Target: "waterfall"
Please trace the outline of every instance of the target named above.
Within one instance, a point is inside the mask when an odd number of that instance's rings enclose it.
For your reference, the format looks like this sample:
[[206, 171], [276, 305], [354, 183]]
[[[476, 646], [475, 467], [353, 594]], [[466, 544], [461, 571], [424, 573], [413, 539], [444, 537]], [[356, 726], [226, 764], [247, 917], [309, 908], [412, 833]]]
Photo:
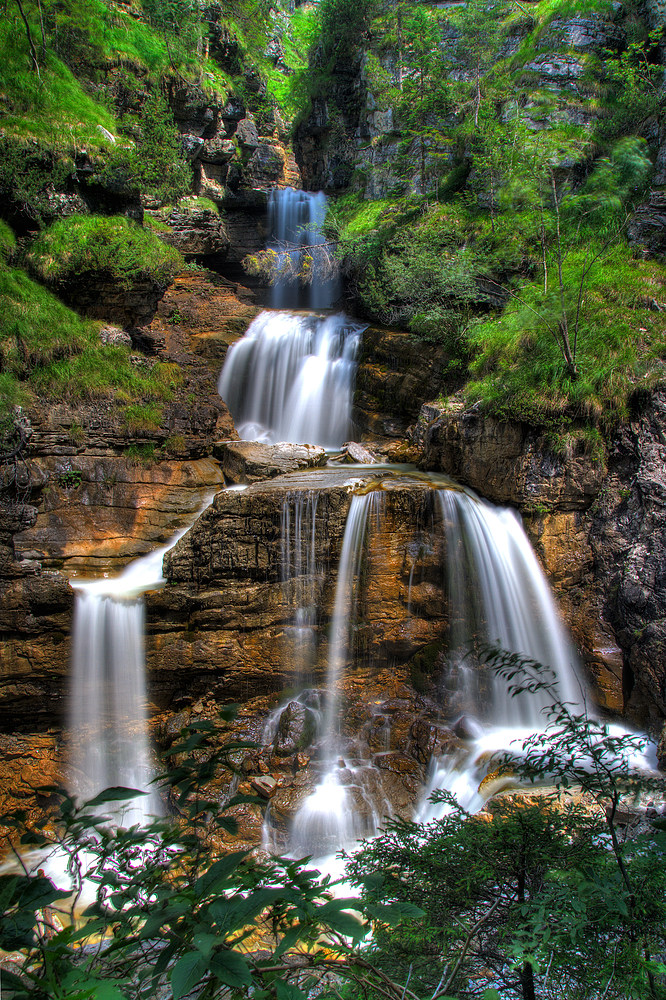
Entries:
[[[176, 533], [168, 544], [133, 562], [117, 577], [90, 581], [71, 581], [76, 594], [72, 632], [73, 642], [69, 721], [70, 741], [70, 785], [80, 799], [91, 798], [106, 788], [119, 786], [135, 789], [147, 793], [113, 807], [114, 819], [126, 826], [146, 823], [161, 811], [158, 794], [150, 789], [151, 773], [147, 730], [144, 637], [144, 592], [163, 586], [162, 566], [164, 554], [187, 532], [186, 528]], [[202, 510], [213, 500], [212, 494]]]
[[290, 600], [294, 608], [293, 623], [287, 629], [292, 640], [293, 662], [301, 680], [306, 679], [314, 664], [315, 654], [315, 629], [317, 618], [317, 600], [321, 571], [317, 564], [316, 541], [316, 518], [319, 495], [315, 492], [310, 491], [289, 494], [283, 501], [281, 519], [281, 576], [286, 598]]
[[[229, 408], [241, 439], [272, 443], [283, 442], [317, 444], [333, 450], [350, 438], [352, 401], [356, 372], [356, 361], [364, 326], [339, 313], [325, 318], [318, 315], [283, 311], [299, 307], [299, 281], [280, 278], [272, 289], [272, 305], [283, 312], [263, 311], [250, 325], [244, 337], [229, 348], [219, 380], [218, 392]], [[301, 254], [301, 250], [288, 250], [289, 246], [320, 246], [325, 242], [320, 230], [326, 213], [326, 199], [322, 192], [314, 194], [288, 189], [272, 190], [269, 201], [269, 247], [281, 253]], [[329, 308], [338, 294], [337, 282], [323, 273], [315, 255], [307, 301], [311, 311]]]
[[275, 313], [264, 311], [251, 324], [245, 336], [229, 348], [220, 377], [218, 391], [230, 410], [240, 437], [245, 440], [318, 444], [333, 450], [349, 438], [351, 430], [351, 411], [356, 369], [356, 359], [364, 326], [351, 320], [342, 313], [325, 318], [285, 312]]
[[467, 720], [468, 729], [477, 734], [468, 747], [461, 752], [431, 761], [426, 789], [416, 817], [425, 820], [441, 817], [450, 807], [446, 803], [430, 804], [429, 799], [434, 790], [450, 791], [462, 807], [474, 812], [485, 800], [478, 787], [486, 774], [489, 756], [497, 752], [518, 750], [527, 736], [545, 730], [551, 699], [547, 691], [524, 692], [512, 697], [506, 679], [473, 662], [474, 643], [493, 644], [543, 664], [553, 671], [559, 699], [573, 710], [583, 712], [585, 689], [576, 671], [577, 655], [563, 627], [547, 582], [515, 512], [492, 506], [466, 491], [440, 490], [437, 494], [446, 537], [449, 623], [449, 662], [474, 709], [474, 718]]
[[352, 499], [345, 527], [336, 588], [334, 609], [330, 630], [326, 687], [326, 705], [324, 717], [323, 740], [325, 758], [331, 767], [339, 755], [339, 689], [346, 663], [350, 660], [351, 647], [350, 640], [352, 626], [357, 617], [358, 589], [365, 550], [368, 522], [371, 511], [379, 515], [384, 497], [378, 490], [362, 495], [355, 495]]
[[[123, 600], [116, 596], [88, 591], [82, 587], [77, 594], [73, 628], [73, 671], [70, 727], [74, 742], [71, 780], [80, 798], [90, 798], [107, 787], [120, 786], [146, 791], [151, 777], [149, 764], [145, 706], [144, 653], [144, 607], [141, 598]], [[135, 797], [121, 812], [124, 825], [143, 824], [159, 810], [154, 796]]]
[[[561, 623], [550, 589], [518, 518], [513, 511], [492, 506], [477, 499], [473, 494], [457, 490], [438, 490], [437, 495], [446, 537], [449, 628], [449, 658], [460, 666], [475, 642], [490, 643], [540, 662], [555, 671], [560, 699], [577, 707], [582, 706], [582, 689], [573, 667], [577, 656]], [[477, 707], [477, 714], [499, 727], [522, 725], [538, 729], [544, 725], [544, 711], [550, 704], [547, 692], [524, 693], [512, 698], [505, 681], [493, 673], [484, 698], [477, 687], [472, 692], [472, 701]], [[474, 687], [474, 670], [470, 667], [465, 673]]]
[[276, 309], [293, 309], [305, 304], [312, 310], [328, 309], [340, 294], [339, 282], [336, 277], [324, 274], [320, 258], [323, 251], [309, 249], [323, 246], [325, 239], [321, 231], [326, 214], [327, 206], [326, 196], [322, 192], [308, 193], [290, 188], [271, 190], [268, 206], [269, 249], [276, 250], [279, 258], [288, 255], [298, 258], [293, 262], [298, 266], [308, 249], [312, 261], [313, 275], [308, 287], [308, 303], [302, 303], [300, 281], [296, 278], [281, 277], [272, 287], [271, 306]]
[[[482, 799], [477, 790], [487, 768], [489, 752], [506, 749], [512, 740], [544, 729], [549, 701], [547, 693], [509, 695], [506, 681], [472, 661], [474, 644], [493, 643], [548, 665], [556, 675], [560, 699], [581, 710], [584, 692], [575, 669], [576, 654], [561, 624], [550, 590], [518, 518], [511, 510], [494, 507], [468, 491], [441, 486], [441, 479], [431, 478], [436, 517], [434, 531], [444, 532], [446, 560], [444, 571], [449, 627], [447, 666], [441, 681], [442, 696], [450, 679], [467, 689], [462, 693], [473, 708], [465, 727], [477, 735], [465, 751], [432, 762], [420, 818], [427, 819], [441, 814], [445, 807], [433, 807], [426, 801], [434, 789], [449, 789], [470, 809], [480, 806]], [[330, 631], [325, 705], [319, 744], [324, 774], [312, 793], [305, 799], [293, 819], [289, 849], [291, 853], [331, 853], [375, 832], [383, 815], [389, 811], [370, 761], [348, 763], [343, 757], [347, 751], [340, 735], [340, 693], [347, 666], [354, 657], [350, 638], [358, 615], [359, 589], [365, 576], [365, 555], [369, 532], [380, 528], [385, 495], [381, 489], [352, 497], [344, 534]], [[417, 560], [413, 557], [409, 573], [410, 589]], [[408, 543], [408, 554], [412, 555], [416, 543]]]
[[358, 592], [371, 512], [378, 518], [384, 498], [380, 491], [353, 495], [346, 523], [339, 565], [333, 614], [330, 628], [325, 701], [321, 735], [321, 743], [324, 772], [322, 780], [305, 800], [293, 819], [289, 848], [292, 854], [334, 852], [375, 831], [383, 815], [391, 810], [389, 803], [382, 800], [379, 808], [377, 798], [368, 790], [366, 777], [367, 765], [352, 767], [339, 755], [345, 750], [341, 744], [339, 729], [339, 690], [346, 666], [351, 656], [351, 632], [357, 613]]

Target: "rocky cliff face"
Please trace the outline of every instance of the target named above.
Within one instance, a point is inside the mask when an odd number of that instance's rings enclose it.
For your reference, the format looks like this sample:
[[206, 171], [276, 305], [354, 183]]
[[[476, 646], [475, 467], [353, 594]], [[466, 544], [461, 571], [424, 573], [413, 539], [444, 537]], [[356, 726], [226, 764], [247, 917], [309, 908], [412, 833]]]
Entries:
[[217, 392], [217, 378], [228, 344], [241, 335], [256, 310], [248, 291], [209, 272], [194, 272], [181, 275], [163, 297], [151, 322], [130, 332], [106, 326], [101, 336], [135, 344], [150, 353], [133, 356], [137, 365], [151, 365], [157, 359], [176, 365], [183, 381], [174, 400], [164, 406], [158, 422], [121, 418], [113, 400], [35, 407], [24, 422], [25, 447], [4, 466], [0, 544], [0, 700], [5, 730], [63, 723], [70, 654], [70, 634], [74, 596], [67, 579], [73, 575], [86, 577], [117, 572], [130, 560], [168, 541], [178, 527], [189, 523], [207, 495], [224, 481], [220, 464], [213, 455], [214, 442], [237, 437], [230, 417]]

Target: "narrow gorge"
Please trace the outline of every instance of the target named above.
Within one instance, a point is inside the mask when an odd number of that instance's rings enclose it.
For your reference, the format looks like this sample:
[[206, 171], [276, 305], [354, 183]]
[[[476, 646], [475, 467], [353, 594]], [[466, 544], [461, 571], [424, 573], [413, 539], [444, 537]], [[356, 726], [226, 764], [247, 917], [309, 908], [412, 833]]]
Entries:
[[[643, 874], [660, 851], [666, 762], [666, 214], [666, 12], [661, 1], [514, 4], [321, 1], [294, 6], [245, 0], [233, 7], [75, 0], [70, 14], [49, 1], [3, 14], [0, 157], [0, 817], [3, 879], [83, 879], [104, 915], [101, 943], [126, 919], [121, 997], [144, 996], [130, 970], [136, 930], [151, 997], [258, 996], [276, 1000], [361, 996], [403, 1000], [663, 997], [661, 894]], [[49, 900], [22, 903], [22, 882], [6, 883], [11, 929], [0, 921], [0, 972], [40, 980]], [[20, 847], [60, 839], [85, 799], [93, 799], [91, 836], [52, 863]], [[106, 943], [91, 957], [73, 941], [63, 998], [83, 967], [113, 979]], [[580, 898], [585, 930], [569, 910], [555, 946], [543, 917]], [[481, 861], [506, 842], [509, 876], [499, 866], [482, 890]], [[335, 903], [327, 875], [358, 896], [358, 907]], [[94, 868], [127, 835], [125, 861]], [[175, 909], [161, 924], [146, 911], [164, 897]], [[312, 972], [329, 944], [343, 966]], [[132, 872], [145, 873], [133, 925]], [[373, 940], [355, 929], [353, 911], [373, 927]], [[82, 918], [78, 901], [55, 937]], [[22, 939], [16, 913], [33, 907]], [[584, 843], [593, 860], [566, 861]], [[324, 872], [317, 884], [298, 858]], [[458, 838], [468, 858], [455, 871]]]

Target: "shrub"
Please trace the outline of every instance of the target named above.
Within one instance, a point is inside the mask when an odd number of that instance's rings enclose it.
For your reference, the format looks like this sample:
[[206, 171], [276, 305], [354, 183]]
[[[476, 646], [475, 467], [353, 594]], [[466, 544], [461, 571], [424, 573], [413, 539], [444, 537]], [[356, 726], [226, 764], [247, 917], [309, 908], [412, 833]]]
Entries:
[[160, 91], [156, 89], [149, 95], [142, 108], [138, 135], [135, 148], [119, 146], [114, 147], [100, 177], [116, 183], [132, 185], [163, 202], [173, 202], [190, 191], [192, 180], [192, 170], [183, 155], [181, 142], [169, 106]]

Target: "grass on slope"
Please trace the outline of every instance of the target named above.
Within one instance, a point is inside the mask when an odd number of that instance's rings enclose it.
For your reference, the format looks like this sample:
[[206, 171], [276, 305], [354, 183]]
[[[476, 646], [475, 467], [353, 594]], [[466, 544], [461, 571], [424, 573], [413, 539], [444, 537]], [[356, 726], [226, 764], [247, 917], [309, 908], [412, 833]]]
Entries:
[[112, 397], [127, 409], [128, 420], [139, 401], [151, 405], [156, 414], [160, 404], [170, 399], [181, 380], [176, 366], [158, 362], [139, 365], [131, 361], [129, 347], [102, 345], [99, 335], [100, 324], [82, 318], [65, 306], [54, 295], [31, 279], [22, 270], [0, 265], [0, 423], [6, 421], [14, 404], [28, 405], [36, 395], [42, 400], [76, 402]]
[[[658, 263], [634, 260], [626, 244], [620, 244], [591, 270], [583, 295], [576, 361], [579, 375], [574, 379], [567, 377], [562, 357], [545, 321], [556, 327], [560, 311], [556, 274], [551, 275], [549, 292], [545, 296], [540, 278], [517, 289], [521, 301], [511, 299], [503, 314], [492, 320], [480, 320], [469, 327], [468, 338], [475, 355], [471, 368], [473, 379], [466, 388], [468, 402], [481, 401], [485, 408], [504, 418], [524, 420], [545, 427], [581, 420], [607, 431], [628, 416], [627, 400], [632, 391], [643, 385], [649, 387], [666, 374], [666, 312], [658, 309], [666, 304], [666, 273]], [[571, 341], [581, 272], [587, 255], [583, 248], [570, 252], [563, 267]]]
[[38, 236], [27, 255], [27, 260], [31, 268], [41, 280], [51, 283], [63, 282], [91, 272], [108, 274], [120, 287], [129, 288], [134, 281], [147, 278], [166, 285], [184, 264], [182, 256], [177, 250], [161, 241], [154, 233], [123, 217], [74, 216], [56, 222]]
[[266, 70], [268, 91], [277, 101], [280, 108], [292, 119], [300, 112], [308, 100], [307, 91], [308, 86], [307, 75], [309, 51], [319, 37], [319, 18], [316, 6], [312, 3], [299, 6], [292, 15], [282, 15], [283, 31], [282, 41], [283, 51], [283, 61], [289, 72], [285, 73], [273, 65], [269, 65]]
[[5, 15], [0, 21], [0, 63], [2, 67], [0, 78], [0, 96], [3, 106], [2, 127], [6, 135], [35, 138], [54, 146], [65, 144], [73, 150], [83, 144], [93, 149], [109, 145], [98, 127], [99, 124], [112, 133], [118, 131], [114, 117], [106, 107], [89, 96], [67, 66], [48, 48], [45, 62], [40, 69], [40, 78], [30, 67], [29, 48], [23, 27], [16, 17]]

